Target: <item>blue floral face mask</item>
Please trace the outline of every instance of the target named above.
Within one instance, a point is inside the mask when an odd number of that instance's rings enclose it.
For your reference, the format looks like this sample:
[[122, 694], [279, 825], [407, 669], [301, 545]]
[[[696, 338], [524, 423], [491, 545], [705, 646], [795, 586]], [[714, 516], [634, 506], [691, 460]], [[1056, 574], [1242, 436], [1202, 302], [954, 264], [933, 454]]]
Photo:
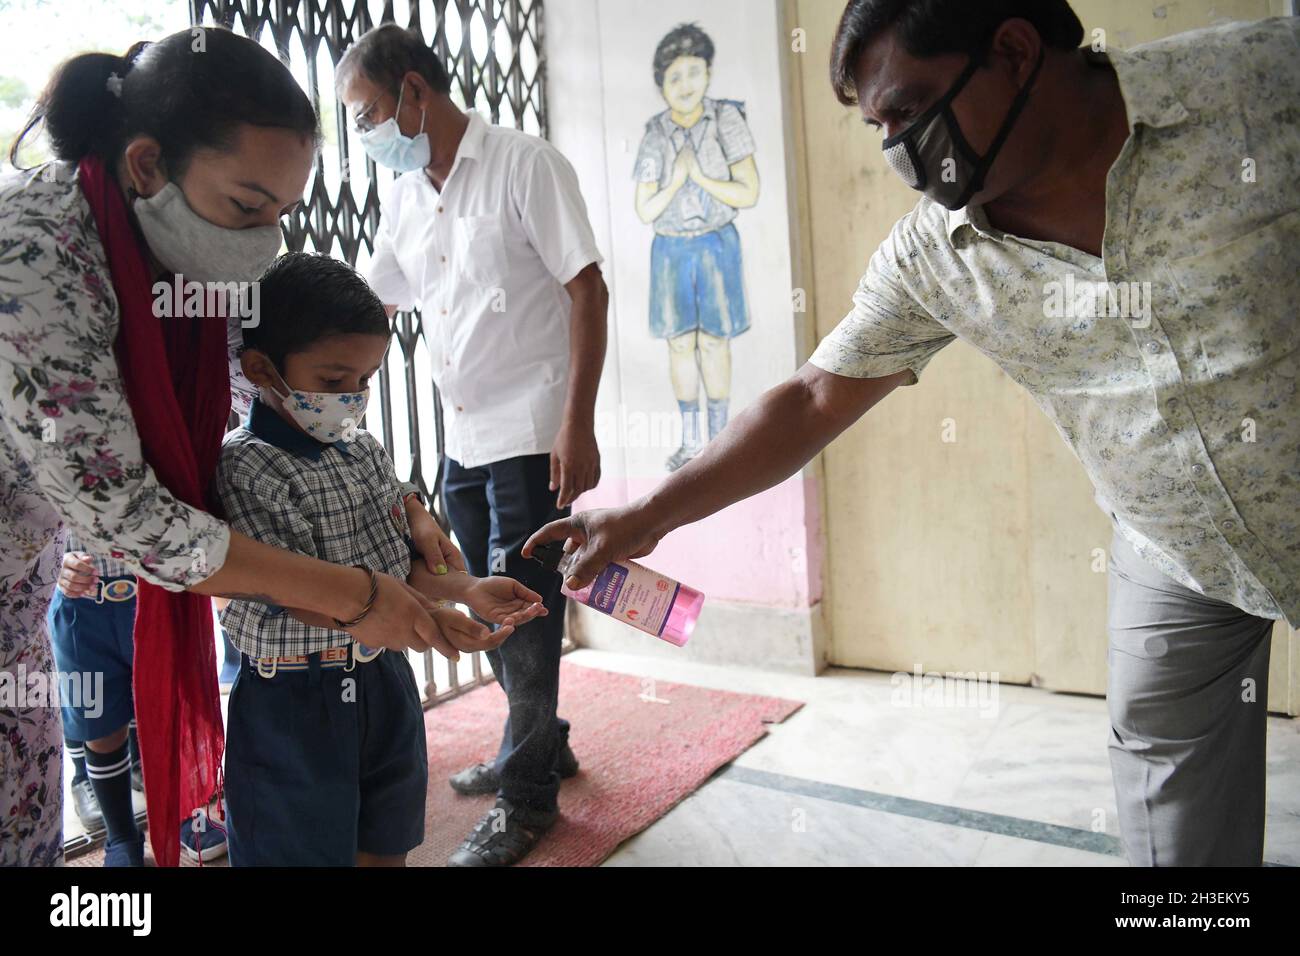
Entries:
[[[392, 117], [360, 135], [360, 141], [364, 150], [376, 163], [399, 172], [409, 172], [426, 167], [430, 163], [431, 149], [427, 133], [422, 131], [414, 137], [408, 137], [401, 133], [397, 120], [400, 110], [405, 83], [399, 94], [397, 109]], [[423, 130], [425, 111], [421, 112], [421, 130]]]
[[314, 439], [326, 444], [353, 440], [367, 409], [370, 391], [369, 387], [359, 392], [326, 393], [310, 392], [289, 389], [286, 383], [287, 394], [282, 395], [276, 390], [286, 414]]

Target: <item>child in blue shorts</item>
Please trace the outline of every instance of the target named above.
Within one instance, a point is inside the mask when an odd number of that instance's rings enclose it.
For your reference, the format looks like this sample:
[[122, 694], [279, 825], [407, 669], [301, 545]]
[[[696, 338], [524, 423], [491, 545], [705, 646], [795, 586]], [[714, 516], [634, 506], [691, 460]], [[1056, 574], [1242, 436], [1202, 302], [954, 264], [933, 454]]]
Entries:
[[[261, 541], [335, 563], [399, 577], [432, 599], [466, 604], [483, 620], [500, 625], [494, 632], [446, 605], [433, 612], [443, 654], [495, 648], [526, 620], [546, 613], [538, 595], [509, 577], [474, 578], [458, 570], [435, 576], [421, 560], [414, 560], [403, 500], [413, 489], [400, 483], [382, 445], [358, 425], [366, 409], [369, 379], [381, 366], [391, 332], [384, 307], [361, 277], [346, 264], [324, 256], [291, 253], [278, 259], [260, 280], [260, 310], [255, 327], [244, 328], [243, 372], [261, 390], [244, 426], [226, 435], [215, 486], [232, 528]], [[427, 765], [423, 712], [412, 668], [402, 652], [369, 649], [353, 640], [342, 621], [238, 598], [221, 611], [222, 626], [243, 657], [229, 700], [225, 776], [231, 865], [404, 865], [406, 853], [423, 842]]]
[[136, 580], [132, 571], [116, 558], [86, 554], [76, 537], [67, 537], [63, 569], [46, 618], [58, 673], [76, 677], [76, 693], [60, 699], [66, 750], [73, 762], [72, 796], [76, 813], [90, 835], [105, 831], [105, 866], [143, 866], [143, 839], [136, 824], [132, 790], [142, 790], [139, 750], [135, 732], [132, 690]]

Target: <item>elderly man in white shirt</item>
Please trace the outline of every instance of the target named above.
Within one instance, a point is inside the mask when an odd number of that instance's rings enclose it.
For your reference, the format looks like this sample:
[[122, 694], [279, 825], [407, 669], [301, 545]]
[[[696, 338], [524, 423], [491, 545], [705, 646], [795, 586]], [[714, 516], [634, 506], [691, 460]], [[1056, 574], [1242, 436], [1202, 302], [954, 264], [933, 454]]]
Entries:
[[1084, 29], [1066, 0], [1002, 3], [961, 0], [851, 0], [835, 37], [832, 69], [837, 97], [882, 132], [886, 160], [922, 197], [871, 258], [849, 313], [793, 378], [766, 393], [691, 462], [646, 497], [623, 508], [586, 512], [546, 527], [524, 547], [572, 536], [582, 542], [568, 586], [581, 587], [611, 560], [648, 553], [663, 534], [786, 479], [894, 389], [915, 384], [935, 352], [960, 337], [987, 355], [1033, 396], [1078, 456], [1114, 526], [1110, 560], [1110, 752], [1122, 840], [1134, 865], [1260, 865], [1263, 855], [1269, 641], [1275, 619], [1300, 624], [1300, 212], [1295, 183], [1300, 174], [1300, 19], [1280, 18], [1177, 35], [1131, 51], [1080, 48]]
[[557, 818], [559, 779], [577, 773], [577, 762], [568, 744], [568, 723], [556, 716], [564, 609], [557, 576], [520, 556], [521, 545], [537, 527], [567, 515], [573, 499], [599, 482], [600, 466], [594, 431], [594, 405], [606, 347], [607, 290], [599, 268], [601, 262], [575, 173], [566, 159], [543, 139], [489, 124], [475, 112], [461, 112], [449, 98], [450, 78], [421, 37], [390, 24], [371, 30], [351, 46], [337, 68], [337, 86], [359, 129], [363, 146], [376, 162], [402, 172], [384, 206], [368, 279], [390, 310], [421, 308], [446, 434], [442, 499], [470, 573], [514, 576], [543, 595], [549, 614], [527, 624], [488, 657], [510, 704], [497, 759], [453, 775], [451, 785], [461, 793], [498, 793], [497, 802], [448, 862], [459, 867], [509, 865], [524, 857]]

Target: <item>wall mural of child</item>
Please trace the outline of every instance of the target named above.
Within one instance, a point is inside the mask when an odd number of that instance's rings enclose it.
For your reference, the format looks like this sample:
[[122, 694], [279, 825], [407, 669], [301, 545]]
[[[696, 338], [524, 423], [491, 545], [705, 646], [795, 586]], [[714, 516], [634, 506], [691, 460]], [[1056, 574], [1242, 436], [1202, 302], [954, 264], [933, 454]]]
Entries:
[[681, 24], [662, 37], [654, 56], [654, 79], [668, 108], [649, 119], [637, 156], [635, 207], [640, 220], [655, 227], [651, 255], [650, 333], [669, 342], [670, 380], [683, 420], [682, 445], [665, 463], [673, 472], [698, 454], [704, 445], [699, 422], [699, 389], [701, 377], [707, 399], [710, 440], [726, 426], [731, 386], [730, 341], [751, 326], [744, 291], [741, 244], [734, 222], [739, 210], [754, 206], [760, 193], [754, 143], [741, 102], [707, 97], [715, 48], [709, 36], [695, 24]]

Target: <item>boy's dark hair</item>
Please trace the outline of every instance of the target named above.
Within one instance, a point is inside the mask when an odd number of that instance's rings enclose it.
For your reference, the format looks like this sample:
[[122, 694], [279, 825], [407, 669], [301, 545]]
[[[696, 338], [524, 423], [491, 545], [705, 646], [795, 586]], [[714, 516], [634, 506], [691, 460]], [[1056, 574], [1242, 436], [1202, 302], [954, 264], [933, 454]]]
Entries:
[[996, 31], [1007, 19], [1020, 18], [1032, 23], [1047, 47], [1071, 51], [1083, 43], [1084, 27], [1067, 0], [850, 0], [843, 14], [832, 44], [830, 75], [837, 99], [846, 106], [857, 103], [857, 70], [863, 51], [876, 36], [894, 26], [904, 49], [914, 57], [925, 58], [950, 53], [967, 54], [982, 64]]
[[396, 94], [406, 74], [413, 71], [421, 75], [435, 92], [445, 94], [451, 91], [450, 77], [434, 52], [417, 33], [404, 29], [394, 23], [386, 23], [365, 33], [348, 48], [336, 67], [336, 87], [341, 89], [357, 70], [375, 84]]
[[85, 53], [70, 58], [57, 68], [9, 151], [10, 162], [17, 167], [19, 149], [25, 137], [42, 121], [56, 158], [74, 163], [91, 154], [99, 157], [113, 170], [127, 141], [144, 134], [158, 140], [169, 176], [181, 176], [193, 152], [198, 148], [228, 149], [240, 124], [288, 129], [313, 140], [320, 139], [317, 117], [310, 101], [288, 70], [275, 56], [257, 43], [221, 27], [204, 26], [201, 49], [196, 49], [198, 39], [189, 28], [152, 43], [137, 43], [125, 54]]
[[697, 24], [687, 23], [677, 26], [663, 37], [656, 49], [653, 62], [655, 83], [657, 87], [662, 87], [665, 75], [668, 69], [678, 58], [686, 56], [703, 58], [708, 66], [712, 66], [715, 50], [712, 40]]
[[320, 340], [343, 334], [373, 334], [387, 337], [391, 330], [384, 306], [365, 280], [347, 263], [326, 255], [292, 251], [276, 259], [260, 278], [257, 325], [243, 329], [243, 347], [264, 352], [282, 372], [285, 358], [291, 354], [304, 351]]

